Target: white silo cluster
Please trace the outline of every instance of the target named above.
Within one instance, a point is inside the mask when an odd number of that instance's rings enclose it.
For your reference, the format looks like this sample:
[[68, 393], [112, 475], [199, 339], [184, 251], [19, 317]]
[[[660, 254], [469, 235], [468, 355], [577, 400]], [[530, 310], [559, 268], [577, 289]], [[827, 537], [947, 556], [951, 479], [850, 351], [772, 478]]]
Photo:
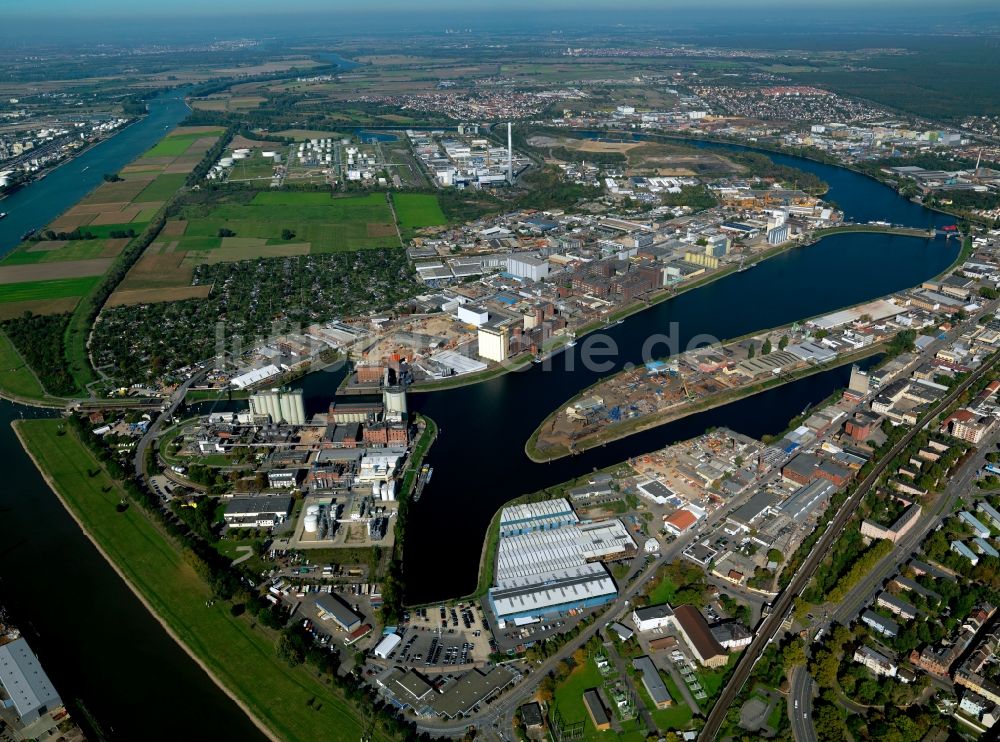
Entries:
[[372, 484], [372, 496], [374, 500], [387, 502], [395, 500], [395, 480], [390, 480], [387, 482], [376, 482]]
[[302, 142], [298, 144], [298, 148], [295, 154], [300, 164], [311, 166], [320, 166], [324, 165], [329, 166], [332, 164], [334, 143], [331, 138], [322, 138], [320, 139], [311, 139], [307, 142]]
[[347, 165], [347, 180], [353, 180], [370, 179], [374, 177], [374, 169], [376, 166], [376, 159], [374, 155], [361, 152], [358, 148], [354, 146], [346, 147]]

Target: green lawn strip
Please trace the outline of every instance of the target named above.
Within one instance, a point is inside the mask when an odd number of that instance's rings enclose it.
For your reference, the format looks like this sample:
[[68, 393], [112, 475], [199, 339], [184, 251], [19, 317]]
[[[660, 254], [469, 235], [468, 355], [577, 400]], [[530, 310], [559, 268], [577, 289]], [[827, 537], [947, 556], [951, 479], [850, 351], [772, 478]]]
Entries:
[[[16, 427], [22, 442], [68, 506], [111, 560], [177, 636], [251, 711], [283, 739], [309, 740], [316, 739], [357, 740], [362, 729], [352, 708], [344, 699], [336, 696], [304, 667], [292, 668], [278, 660], [274, 650], [275, 633], [251, 628], [246, 617], [232, 617], [225, 602], [208, 607], [211, 591], [183, 557], [180, 549], [151, 522], [136, 504], [119, 514], [115, 506], [125, 495], [123, 488], [109, 476], [73, 432], [58, 435], [65, 425], [58, 419], [20, 421]], [[311, 708], [305, 704], [312, 698], [319, 700]]]
[[5, 333], [0, 330], [0, 389], [10, 395], [23, 398], [43, 398], [47, 396], [39, 381]]
[[0, 303], [80, 297], [86, 295], [101, 278], [101, 276], [89, 276], [85, 277], [45, 280], [0, 285]]

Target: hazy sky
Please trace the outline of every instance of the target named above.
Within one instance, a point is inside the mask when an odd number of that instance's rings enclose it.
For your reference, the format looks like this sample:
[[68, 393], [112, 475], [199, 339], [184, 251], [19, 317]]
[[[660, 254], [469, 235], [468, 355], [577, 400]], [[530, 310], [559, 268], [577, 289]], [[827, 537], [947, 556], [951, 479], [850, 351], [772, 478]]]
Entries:
[[326, 15], [346, 12], [354, 16], [366, 11], [373, 14], [398, 13], [414, 16], [431, 13], [451, 12], [463, 16], [492, 11], [509, 12], [514, 10], [544, 12], [606, 11], [617, 14], [627, 12], [708, 11], [721, 8], [738, 8], [744, 11], [758, 9], [784, 9], [795, 14], [813, 9], [827, 13], [849, 8], [909, 11], [924, 9], [992, 9], [997, 6], [995, 0], [879, 0], [838, 0], [835, 4], [825, 0], [623, 0], [616, 2], [609, 0], [283, 0], [163, 0], [156, 2], [144, 0], [0, 0], [0, 16], [100, 16], [136, 17], [196, 15], [219, 16], [231, 13], [265, 15], [314, 12]]

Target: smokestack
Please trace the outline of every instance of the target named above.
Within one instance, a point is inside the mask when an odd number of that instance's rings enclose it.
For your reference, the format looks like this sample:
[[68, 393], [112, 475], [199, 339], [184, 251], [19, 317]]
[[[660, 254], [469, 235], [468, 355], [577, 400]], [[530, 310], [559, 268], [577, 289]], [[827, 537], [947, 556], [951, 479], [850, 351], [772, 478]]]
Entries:
[[509, 121], [507, 125], [508, 132], [507, 177], [508, 183], [513, 183], [512, 156], [512, 131], [511, 124]]

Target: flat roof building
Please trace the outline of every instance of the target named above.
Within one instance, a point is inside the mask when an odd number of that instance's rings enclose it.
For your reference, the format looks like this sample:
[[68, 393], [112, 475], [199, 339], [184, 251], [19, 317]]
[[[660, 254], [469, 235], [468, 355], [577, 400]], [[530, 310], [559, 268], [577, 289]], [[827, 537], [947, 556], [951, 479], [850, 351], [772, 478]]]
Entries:
[[674, 613], [672, 608], [668, 603], [659, 605], [636, 608], [633, 611], [632, 617], [638, 631], [641, 632], [651, 631], [656, 629], [672, 627]]
[[249, 527], [254, 528], [269, 528], [282, 523], [287, 519], [292, 507], [292, 496], [268, 496], [234, 497], [227, 505], [223, 515], [227, 526], [231, 528]]
[[337, 594], [330, 593], [316, 598], [316, 606], [323, 619], [330, 618], [343, 630], [347, 632], [353, 631], [360, 627], [363, 618], [341, 598]]
[[489, 589], [488, 600], [492, 610], [499, 620], [507, 621], [519, 618], [534, 617], [595, 607], [613, 601], [617, 595], [617, 589], [613, 580], [603, 565], [598, 563], [586, 563], [577, 567], [496, 581], [498, 586]]
[[592, 688], [584, 691], [583, 696], [583, 701], [594, 727], [599, 731], [606, 731], [610, 729], [610, 719], [596, 688]]
[[8, 697], [22, 723], [28, 725], [35, 721], [43, 714], [61, 707], [63, 702], [25, 639], [21, 638], [0, 647], [0, 684]]
[[501, 510], [500, 525], [500, 535], [505, 536], [523, 534], [538, 530], [544, 530], [574, 524], [579, 520], [568, 500], [564, 498], [560, 498], [538, 502], [514, 505], [505, 507]]

